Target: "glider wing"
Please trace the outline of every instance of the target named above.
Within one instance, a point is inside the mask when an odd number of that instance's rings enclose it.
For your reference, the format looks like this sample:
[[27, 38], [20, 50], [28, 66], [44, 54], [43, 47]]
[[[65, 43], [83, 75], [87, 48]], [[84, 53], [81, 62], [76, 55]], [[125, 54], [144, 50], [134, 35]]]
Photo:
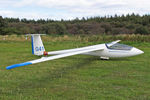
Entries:
[[110, 43], [106, 44], [109, 46], [111, 46], [121, 41], [122, 40], [118, 40], [114, 41]]
[[92, 48], [79, 51], [76, 51], [62, 54], [48, 57], [42, 57], [42, 58], [30, 61], [18, 64], [16, 64], [6, 67], [6, 69], [10, 69], [23, 66], [33, 64], [42, 62], [52, 60], [61, 58], [75, 55], [85, 53], [99, 50], [103, 50], [105, 48], [101, 45], [97, 46]]
[[[78, 48], [73, 49], [61, 50], [48, 52], [48, 55], [54, 55], [66, 53], [79, 51], [84, 50], [85, 50], [98, 47], [98, 46], [102, 44], [99, 44], [97, 45], [90, 46]], [[122, 40], [117, 40], [115, 41], [114, 41], [108, 44], [110, 46], [111, 46], [121, 41]]]

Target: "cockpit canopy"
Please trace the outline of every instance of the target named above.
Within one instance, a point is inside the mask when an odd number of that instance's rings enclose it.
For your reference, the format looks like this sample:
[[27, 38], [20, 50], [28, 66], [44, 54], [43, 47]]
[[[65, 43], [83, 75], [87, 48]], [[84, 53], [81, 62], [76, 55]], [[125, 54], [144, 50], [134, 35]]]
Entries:
[[119, 50], [131, 50], [133, 47], [123, 44], [116, 43], [116, 44], [110, 46], [110, 43], [107, 43], [106, 46], [108, 49]]

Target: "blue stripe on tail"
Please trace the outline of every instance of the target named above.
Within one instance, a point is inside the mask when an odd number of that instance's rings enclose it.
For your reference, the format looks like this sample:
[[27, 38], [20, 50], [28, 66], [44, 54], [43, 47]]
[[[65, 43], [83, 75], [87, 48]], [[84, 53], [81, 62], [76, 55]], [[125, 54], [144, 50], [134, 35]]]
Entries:
[[33, 64], [30, 62], [26, 62], [24, 63], [16, 64], [6, 67], [7, 70], [14, 68], [23, 66]]
[[31, 40], [32, 48], [32, 53], [34, 56], [34, 49], [33, 40], [33, 36], [31, 36]]

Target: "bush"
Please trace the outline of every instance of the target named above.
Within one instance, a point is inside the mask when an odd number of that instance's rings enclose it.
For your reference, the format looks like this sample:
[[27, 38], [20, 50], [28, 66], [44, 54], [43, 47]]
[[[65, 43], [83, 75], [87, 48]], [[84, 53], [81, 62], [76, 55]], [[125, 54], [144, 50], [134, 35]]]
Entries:
[[136, 27], [135, 34], [149, 34], [149, 31], [147, 27], [141, 26], [137, 28]]
[[67, 33], [66, 27], [62, 24], [54, 23], [48, 23], [50, 24], [46, 24], [42, 26], [43, 33], [45, 31], [46, 34], [57, 34], [62, 35], [66, 33]]
[[107, 33], [112, 30], [112, 28], [110, 24], [108, 23], [102, 23], [101, 27], [105, 29], [105, 33]]

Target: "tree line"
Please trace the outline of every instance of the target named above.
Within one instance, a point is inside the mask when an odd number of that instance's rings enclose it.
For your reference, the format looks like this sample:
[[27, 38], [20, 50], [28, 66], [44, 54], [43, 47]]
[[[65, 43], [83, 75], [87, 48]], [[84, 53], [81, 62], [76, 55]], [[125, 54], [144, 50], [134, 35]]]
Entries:
[[146, 35], [150, 34], [150, 15], [145, 15], [141, 16], [133, 13], [133, 14], [124, 15], [118, 16], [119, 15], [112, 16], [98, 17], [100, 16], [95, 17], [85, 18], [83, 17], [82, 19], [76, 18], [72, 20], [55, 20], [49, 19], [43, 20], [45, 19], [34, 20], [23, 18], [25, 19], [13, 18], [2, 18], [4, 17], [0, 16], [0, 35], [7, 35], [16, 34], [20, 35], [24, 34], [33, 33], [39, 34], [37, 33], [46, 34], [60, 35], [69, 34], [74, 34], [72, 35], [81, 34], [109, 34], [113, 35], [122, 34], [141, 34]]

